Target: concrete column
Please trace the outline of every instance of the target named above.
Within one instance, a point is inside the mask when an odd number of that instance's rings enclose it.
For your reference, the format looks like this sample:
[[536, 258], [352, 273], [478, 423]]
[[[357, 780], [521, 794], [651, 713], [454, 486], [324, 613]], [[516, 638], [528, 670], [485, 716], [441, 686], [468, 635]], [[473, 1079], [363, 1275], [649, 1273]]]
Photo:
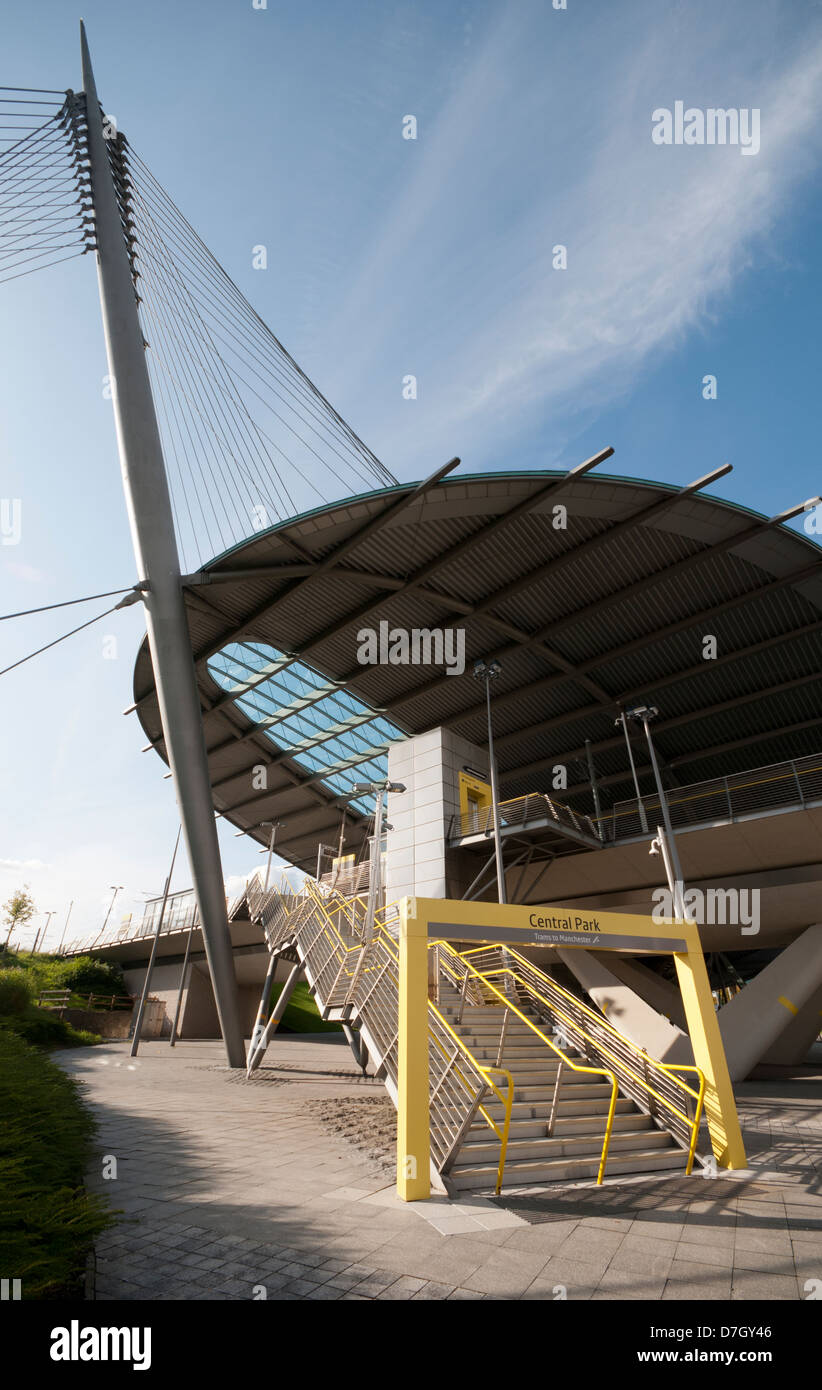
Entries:
[[[386, 902], [393, 902], [406, 895], [436, 898], [459, 897], [463, 887], [449, 882], [453, 856], [447, 852], [447, 837], [453, 816], [459, 812], [459, 776], [461, 768], [467, 765], [483, 770], [487, 767], [487, 751], [444, 729], [439, 728], [392, 746], [389, 750], [388, 779], [405, 784], [406, 792], [388, 797], [388, 819], [394, 828], [388, 835], [386, 861]], [[489, 855], [493, 850], [493, 841], [489, 838]], [[474, 873], [473, 861], [468, 867]]]
[[760, 1060], [762, 1064], [790, 1066], [800, 1065], [807, 1057], [810, 1049], [822, 1030], [822, 987], [820, 987], [788, 1023], [774, 1045]]
[[622, 983], [630, 988], [647, 1004], [669, 1019], [674, 1026], [684, 1032], [688, 1028], [679, 988], [676, 984], [653, 971], [637, 957], [622, 957], [611, 951], [605, 959], [600, 953], [594, 953], [596, 958], [614, 973]]
[[720, 1026], [732, 1080], [743, 1080], [776, 1043], [783, 1033], [815, 998], [822, 984], [822, 922], [809, 927], [777, 956], [770, 964], [719, 1012]]
[[[579, 949], [557, 949], [557, 956], [571, 971], [596, 1005], [614, 1027], [654, 1058], [668, 1060], [672, 1048], [676, 1045], [690, 1047], [687, 1036], [682, 1030], [671, 1023], [627, 985], [608, 966], [592, 952]], [[686, 1061], [686, 1057], [676, 1059]]]

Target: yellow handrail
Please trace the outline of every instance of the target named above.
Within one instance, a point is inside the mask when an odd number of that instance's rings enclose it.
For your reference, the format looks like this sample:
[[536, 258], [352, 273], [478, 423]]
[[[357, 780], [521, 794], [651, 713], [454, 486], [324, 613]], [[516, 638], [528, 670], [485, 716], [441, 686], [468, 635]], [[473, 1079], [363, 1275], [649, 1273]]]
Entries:
[[[701, 1079], [700, 1090], [704, 1090], [704, 1076], [698, 1067], [681, 1064], [667, 1064], [650, 1056], [645, 1050], [640, 1048], [623, 1034], [603, 1015], [597, 1012], [557, 983], [551, 979], [552, 988], [561, 994], [571, 1003], [582, 1010], [599, 1026], [603, 1027], [629, 1046], [638, 1056], [660, 1069], [669, 1073], [676, 1070], [695, 1071]], [[537, 973], [541, 973], [536, 965], [512, 947], [505, 945], [506, 953]], [[671, 1078], [696, 1100], [700, 1094], [675, 1077]], [[480, 948], [464, 953], [466, 956], [475, 954], [485, 948]], [[528, 982], [524, 980], [525, 987], [529, 988]], [[550, 1000], [545, 1001], [550, 1007]]]
[[[610, 1055], [639, 1085], [648, 1095], [652, 1096], [692, 1129], [685, 1175], [691, 1172], [704, 1101], [705, 1083], [704, 1073], [697, 1066], [682, 1064], [667, 1064], [652, 1057], [617, 1030], [604, 1015], [598, 1014], [554, 981], [550, 981], [551, 987], [574, 1006], [588, 1015], [597, 1025], [614, 1035], [639, 1058], [669, 1075], [672, 1082], [697, 1102], [693, 1120], [653, 1087], [643, 1076], [639, 1075], [616, 1054], [608, 1048], [607, 1043], [590, 1035], [573, 1019], [566, 1015], [531, 983], [509, 967], [498, 967], [488, 972], [478, 972], [483, 980], [492, 975], [508, 975], [567, 1022], [587, 1040]], [[694, 1072], [698, 1078], [698, 1089], [695, 1090], [673, 1074], [676, 1070]], [[539, 974], [538, 968], [514, 949], [506, 944], [505, 953]], [[466, 962], [468, 957], [494, 948], [487, 946], [461, 953], [453, 952]]]
[[[509, 1070], [499, 1067], [487, 1067], [479, 1062], [433, 1002], [429, 1001], [429, 1010], [436, 1015], [441, 1025], [447, 1032], [460, 1050], [464, 1052], [475, 1069], [484, 1075], [487, 1085], [504, 1106], [504, 1118], [502, 1132], [492, 1117], [481, 1103], [477, 1107], [478, 1111], [500, 1140], [501, 1148], [496, 1187], [496, 1196], [500, 1192], [502, 1183], [506, 1157], [514, 1090], [513, 1078]], [[505, 1076], [508, 1082], [507, 1094], [505, 1097], [497, 1086], [489, 1079], [491, 1072]], [[430, 1034], [431, 1040], [444, 1056], [445, 1051], [435, 1034]], [[457, 1068], [457, 1073], [466, 1086], [471, 1085]]]
[[[512, 1074], [505, 1068], [483, 1066], [433, 1003], [429, 1000], [429, 1009], [437, 1018], [441, 1026], [452, 1039], [503, 1106], [504, 1116], [501, 1130], [486, 1108], [480, 1103], [476, 1109], [500, 1141], [500, 1155], [495, 1193], [500, 1193], [504, 1172], [513, 1102], [514, 1084]], [[366, 905], [362, 897], [346, 898], [334, 889], [324, 898], [313, 880], [305, 880], [304, 893], [320, 911], [324, 919], [324, 934], [332, 933], [338, 947], [346, 956], [355, 952], [359, 954], [363, 946], [346, 944], [334, 922], [327, 906], [331, 903], [346, 912], [353, 926], [355, 913], [351, 910], [356, 902], [364, 913]], [[394, 940], [385, 925], [385, 918], [393, 904], [389, 904], [375, 913], [375, 934], [397, 963], [399, 954]], [[507, 1078], [507, 1092], [505, 1096], [490, 1078], [492, 1073]], [[435, 1033], [429, 1032], [429, 1037], [444, 1056], [445, 1051]], [[457, 1067], [457, 1073], [469, 1092], [472, 1084]], [[343, 958], [341, 969], [347, 964]]]
[[574, 1071], [605, 1076], [611, 1080], [612, 1087], [611, 1098], [597, 1179], [597, 1185], [602, 1183], [608, 1154], [615, 1111], [618, 1089], [616, 1077], [612, 1070], [602, 1067], [591, 1067], [582, 1065], [566, 1054], [505, 995], [470, 963], [462, 957], [448, 942], [440, 941], [439, 946], [445, 949], [448, 954], [461, 961], [467, 971], [483, 982], [502, 1002], [506, 1009], [514, 1013], [558, 1055], [563, 1063], [571, 1067]]

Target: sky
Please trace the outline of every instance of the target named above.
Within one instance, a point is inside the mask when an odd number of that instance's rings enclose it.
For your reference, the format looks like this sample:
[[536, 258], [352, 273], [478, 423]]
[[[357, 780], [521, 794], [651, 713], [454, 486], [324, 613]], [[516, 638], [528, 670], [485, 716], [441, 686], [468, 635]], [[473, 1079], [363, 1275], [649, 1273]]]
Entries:
[[[382, 462], [401, 480], [424, 478], [456, 453], [464, 470], [566, 468], [611, 444], [610, 472], [683, 485], [727, 462], [734, 469], [711, 491], [771, 516], [822, 491], [817, 439], [822, 208], [822, 4], [817, 0], [690, 0], [686, 3], [596, 0], [441, 3], [436, 0], [286, 0], [144, 1], [83, 0], [101, 102], [264, 320]], [[0, 902], [28, 883], [41, 913], [54, 911], [46, 944], [57, 945], [71, 901], [70, 938], [100, 925], [118, 886], [113, 921], [162, 889], [178, 825], [172, 787], [127, 706], [143, 621], [135, 604], [0, 678]], [[135, 571], [118, 463], [92, 255], [0, 287], [0, 497], [22, 501], [20, 543], [0, 545], [0, 614], [131, 585]], [[0, 84], [79, 90], [79, 13], [63, 0], [11, 4], [6, 7]], [[684, 107], [760, 111], [760, 148], [654, 143], [654, 111]], [[104, 601], [0, 625], [3, 667], [108, 605]], [[262, 860], [254, 845], [220, 825], [224, 872], [232, 889]], [[253, 247], [267, 247], [267, 269], [253, 269]], [[704, 377], [716, 376], [716, 400], [703, 398]], [[402, 395], [407, 376], [417, 378], [416, 399]], [[172, 886], [189, 885], [184, 858]]]

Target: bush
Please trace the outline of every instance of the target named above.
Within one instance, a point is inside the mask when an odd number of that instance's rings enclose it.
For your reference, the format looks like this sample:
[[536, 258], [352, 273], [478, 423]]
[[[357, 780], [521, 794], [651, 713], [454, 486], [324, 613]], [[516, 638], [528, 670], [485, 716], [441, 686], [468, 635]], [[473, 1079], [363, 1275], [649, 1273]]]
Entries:
[[17, 968], [5, 968], [0, 970], [0, 1016], [18, 1016], [24, 1013], [31, 1003], [31, 988], [25, 971]]
[[40, 988], [56, 989], [67, 988], [77, 995], [86, 997], [90, 994], [113, 995], [125, 993], [121, 967], [117, 964], [89, 956], [82, 956], [67, 960], [56, 958], [34, 958], [33, 965], [39, 980], [48, 982], [40, 984]]
[[51, 1013], [30, 1004], [23, 1014], [0, 1017], [0, 1027], [24, 1039], [31, 1044], [43, 1047], [78, 1046], [98, 1044], [103, 1040], [97, 1035], [85, 1030], [78, 1030], [64, 1020]]
[[3, 1277], [21, 1278], [23, 1299], [40, 1299], [81, 1297], [85, 1260], [97, 1237], [114, 1219], [105, 1199], [85, 1192], [82, 1177], [91, 1157], [95, 1123], [79, 1099], [77, 1084], [44, 1054], [27, 1044], [7, 1027], [0, 1028], [0, 1243]]

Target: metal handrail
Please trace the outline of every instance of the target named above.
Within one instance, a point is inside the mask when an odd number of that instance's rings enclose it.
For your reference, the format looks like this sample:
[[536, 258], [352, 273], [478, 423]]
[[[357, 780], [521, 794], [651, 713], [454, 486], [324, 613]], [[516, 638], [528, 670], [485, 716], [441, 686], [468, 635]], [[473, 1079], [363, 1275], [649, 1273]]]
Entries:
[[[652, 1057], [623, 1034], [607, 1019], [547, 976], [512, 947], [505, 945], [505, 955], [519, 964], [520, 971], [513, 969], [504, 959], [490, 971], [477, 971], [484, 981], [491, 975], [507, 977], [515, 986], [520, 985], [529, 996], [540, 1001], [552, 1015], [557, 1015], [598, 1052], [610, 1061], [616, 1072], [622, 1076], [623, 1089], [631, 1089], [630, 1083], [663, 1106], [682, 1124], [688, 1137], [686, 1175], [691, 1173], [704, 1102], [705, 1078], [701, 1069], [693, 1065], [667, 1064]], [[686, 1100], [682, 1110], [647, 1079], [648, 1067], [663, 1073], [670, 1084], [696, 1101], [693, 1119], [688, 1115]], [[460, 959], [481, 955], [502, 956], [498, 946], [485, 946], [461, 954]], [[694, 1073], [699, 1080], [696, 1090], [674, 1074], [682, 1071]], [[665, 1126], [678, 1142], [683, 1142], [679, 1126], [669, 1121]], [[588, 1017], [593, 1030], [586, 1029], [573, 1016], [574, 1010]], [[619, 1054], [625, 1052], [643, 1069], [639, 1073]], [[526, 976], [530, 974], [538, 978], [539, 988]], [[649, 1100], [648, 1112], [653, 1115], [654, 1109]], [[560, 1002], [550, 998], [551, 994], [560, 997]]]
[[[813, 780], [822, 770], [820, 755], [814, 754], [802, 759], [795, 759], [674, 789], [668, 793], [669, 808], [675, 823], [678, 808], [721, 796], [726, 806], [728, 816], [767, 810], [775, 803], [762, 795], [743, 797], [744, 806], [735, 808], [734, 799], [740, 800], [738, 794], [787, 782], [792, 784], [792, 793], [784, 803], [804, 806], [808, 797], [802, 779], [810, 779], [808, 790], [812, 799], [822, 799], [822, 779]], [[636, 834], [636, 827], [619, 826], [618, 822], [637, 821], [640, 805], [647, 812], [659, 808], [658, 798], [654, 795], [617, 803], [609, 811], [597, 816], [574, 812], [572, 808], [542, 792], [532, 792], [497, 803], [502, 825], [526, 825], [529, 819], [544, 819], [547, 811], [558, 825], [567, 829], [586, 831], [602, 843], [616, 843], [622, 836]], [[493, 827], [493, 807], [490, 805], [454, 815], [449, 833], [453, 838], [489, 832]], [[694, 817], [695, 823], [713, 818], [707, 815]]]
[[[349, 1017], [357, 1016], [378, 1050], [380, 1062], [396, 1087], [397, 1073], [399, 951], [390, 926], [397, 916], [396, 904], [387, 904], [376, 911], [373, 936], [368, 943], [346, 941], [334, 917], [347, 922], [352, 938], [361, 937], [366, 911], [365, 898], [342, 895], [336, 888], [307, 879], [296, 894], [286, 883], [263, 892], [257, 878], [249, 883], [247, 899], [252, 917], [260, 921], [270, 951], [280, 950], [294, 944], [311, 974], [317, 1000], [321, 1009], [350, 1007]], [[455, 1032], [435, 1004], [428, 1002], [429, 1061], [431, 1081], [431, 1153], [438, 1170], [446, 1173], [470, 1124], [478, 1114], [501, 1143], [495, 1191], [499, 1192], [503, 1178], [514, 1095], [514, 1079], [506, 1068], [485, 1066]], [[499, 1124], [482, 1101], [489, 1091], [503, 1106], [503, 1120]], [[507, 1089], [494, 1083], [493, 1076], [505, 1077]]]
[[[597, 1185], [602, 1183], [608, 1155], [615, 1112], [618, 1089], [616, 1077], [613, 1071], [604, 1067], [590, 1067], [577, 1062], [559, 1047], [501, 991], [469, 961], [446, 942], [440, 941], [440, 948], [445, 947], [447, 959], [444, 963], [440, 956], [441, 966], [449, 974], [448, 965], [456, 960], [489, 990], [501, 1000], [505, 1008], [515, 1013], [560, 1059], [563, 1064], [567, 1064], [575, 1071], [605, 1076], [611, 1080], [612, 1090], [597, 1178]], [[451, 978], [457, 980], [453, 973]]]

